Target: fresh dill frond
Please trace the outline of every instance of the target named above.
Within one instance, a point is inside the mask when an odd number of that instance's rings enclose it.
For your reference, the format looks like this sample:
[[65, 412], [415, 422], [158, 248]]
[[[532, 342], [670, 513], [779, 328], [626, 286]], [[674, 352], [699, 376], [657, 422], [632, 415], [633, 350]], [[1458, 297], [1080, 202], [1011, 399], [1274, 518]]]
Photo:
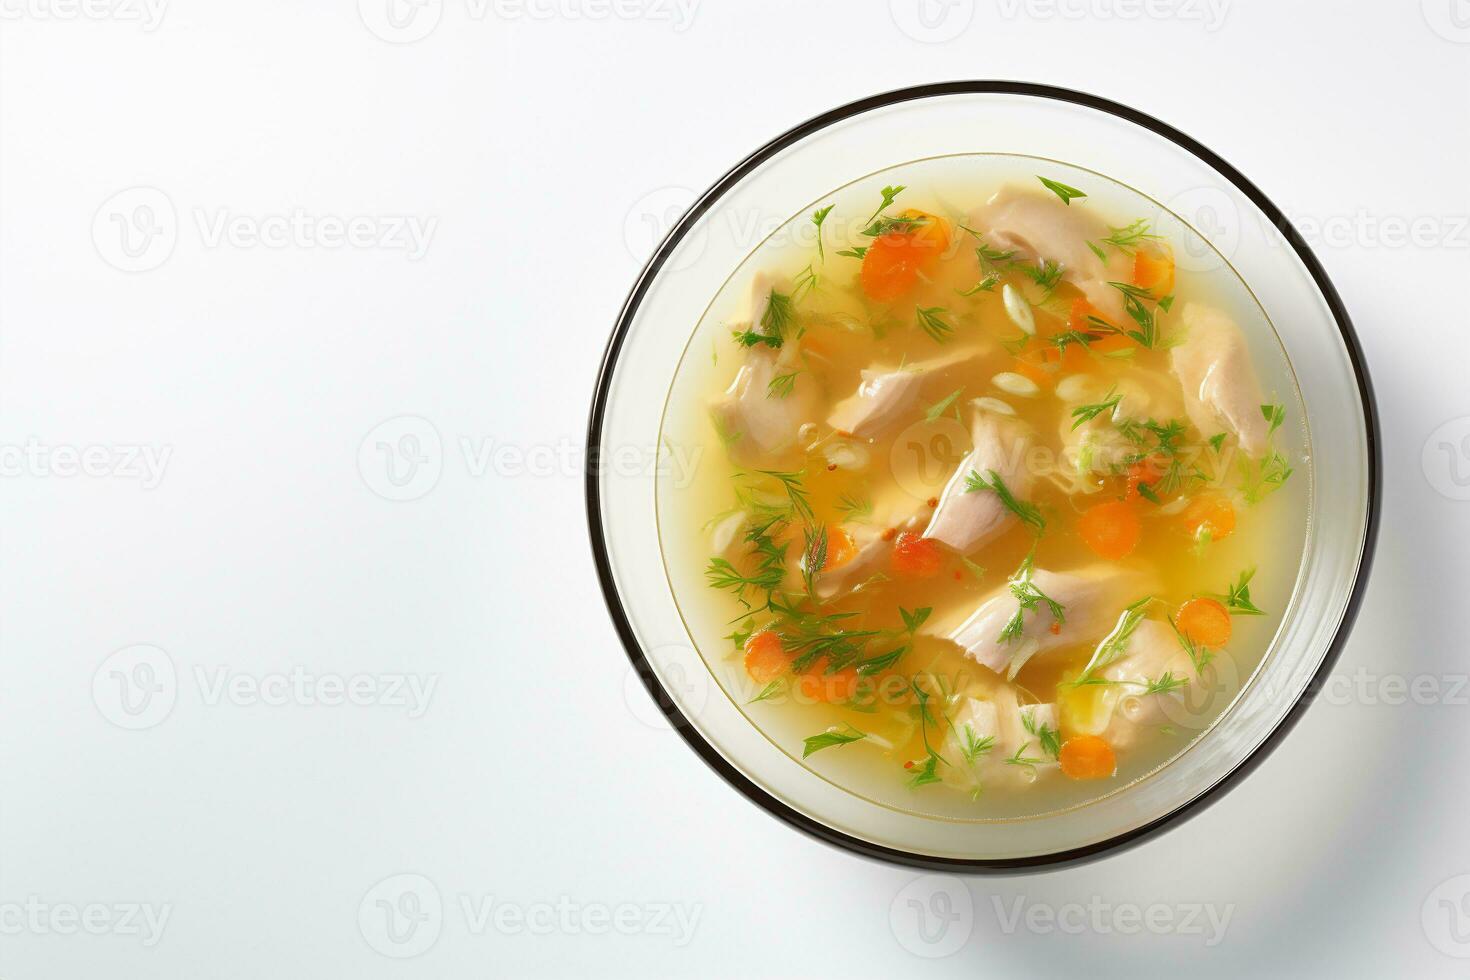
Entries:
[[988, 470], [989, 481], [982, 477], [973, 469], [966, 477], [966, 493], [986, 491], [995, 493], [1003, 505], [1026, 525], [1033, 528], [1038, 535], [1045, 531], [1046, 521], [1039, 507], [1035, 505], [1018, 499], [1012, 492], [998, 473], [993, 470]]

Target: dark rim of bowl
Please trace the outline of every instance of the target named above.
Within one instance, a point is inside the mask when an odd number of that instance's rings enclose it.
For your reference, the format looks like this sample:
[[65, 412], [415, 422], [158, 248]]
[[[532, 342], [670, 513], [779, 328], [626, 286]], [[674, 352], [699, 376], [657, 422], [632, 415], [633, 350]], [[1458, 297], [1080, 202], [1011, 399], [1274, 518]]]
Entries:
[[[1136, 845], [1202, 811], [1261, 764], [1297, 722], [1320, 691], [1339, 656], [1362, 601], [1377, 537], [1381, 490], [1381, 448], [1375, 400], [1358, 339], [1340, 297], [1317, 258], [1283, 213], [1246, 177], [1207, 147], [1158, 119], [1123, 104], [1075, 90], [1027, 82], [1000, 80], [961, 80], [914, 86], [868, 97], [820, 114], [778, 136], [740, 162], [698, 198], [663, 240], [638, 277], [619, 314], [603, 359], [591, 405], [587, 442], [586, 507], [596, 569], [610, 616], [635, 670], [669, 722], [701, 759], [738, 791], [771, 814], [823, 842], [871, 859], [928, 870], [979, 873], [1009, 873], [1046, 870], [1083, 863]], [[649, 286], [683, 236], [714, 203], [763, 161], [825, 127], [868, 111], [935, 96], [976, 93], [1025, 95], [1072, 103], [1108, 113], [1161, 135], [1205, 162], [1247, 196], [1285, 237], [1312, 277], [1334, 317], [1350, 359], [1363, 406], [1369, 468], [1366, 529], [1353, 588], [1337, 630], [1313, 678], [1284, 718], [1244, 761], [1208, 789], [1150, 823], [1107, 840], [1079, 848], [1021, 858], [981, 860], [933, 856], [882, 846], [831, 828], [780, 801], [737, 770], [690, 723], [664, 691], [638, 643], [614, 580], [603, 529], [597, 460], [610, 383], [625, 336]]]

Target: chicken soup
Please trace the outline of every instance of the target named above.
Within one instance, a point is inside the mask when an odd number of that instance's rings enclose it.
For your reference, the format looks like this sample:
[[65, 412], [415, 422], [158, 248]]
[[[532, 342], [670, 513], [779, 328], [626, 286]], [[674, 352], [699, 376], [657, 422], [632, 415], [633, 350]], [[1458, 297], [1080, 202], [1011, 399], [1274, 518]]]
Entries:
[[978, 154], [912, 163], [839, 189], [759, 244], [711, 305], [685, 354], [665, 410], [664, 440], [704, 450], [692, 481], [658, 486], [659, 525], [670, 583], [691, 635], [721, 688], [774, 744], [827, 780], [892, 807], [974, 819], [1019, 817], [1086, 802], [1166, 765], [1227, 708], [1267, 651], [1289, 603], [1307, 534], [1306, 428], [1292, 376], [1269, 320], [1226, 262], [1166, 208], [1103, 176], [1050, 161]]

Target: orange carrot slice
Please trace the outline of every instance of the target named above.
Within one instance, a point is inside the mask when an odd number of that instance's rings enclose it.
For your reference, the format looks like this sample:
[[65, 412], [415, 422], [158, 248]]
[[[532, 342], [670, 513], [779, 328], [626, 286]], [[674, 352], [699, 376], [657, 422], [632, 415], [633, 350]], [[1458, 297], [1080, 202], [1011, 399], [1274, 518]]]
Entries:
[[764, 630], [749, 636], [744, 645], [744, 666], [752, 680], [760, 684], [767, 684], [781, 676], [788, 669], [789, 661], [779, 636], [773, 630]]
[[1101, 737], [1093, 735], [1079, 735], [1069, 739], [1060, 747], [1059, 760], [1063, 773], [1071, 778], [1081, 780], [1109, 778], [1116, 772], [1116, 756], [1111, 746]]
[[1217, 648], [1222, 647], [1230, 640], [1232, 624], [1228, 610], [1219, 602], [1210, 598], [1200, 597], [1188, 600], [1180, 607], [1176, 624], [1181, 633], [1193, 643], [1203, 646]]
[[1132, 553], [1137, 546], [1141, 535], [1141, 522], [1133, 505], [1127, 501], [1107, 501], [1093, 506], [1082, 515], [1078, 522], [1078, 531], [1083, 540], [1092, 551], [1105, 559], [1118, 560]]

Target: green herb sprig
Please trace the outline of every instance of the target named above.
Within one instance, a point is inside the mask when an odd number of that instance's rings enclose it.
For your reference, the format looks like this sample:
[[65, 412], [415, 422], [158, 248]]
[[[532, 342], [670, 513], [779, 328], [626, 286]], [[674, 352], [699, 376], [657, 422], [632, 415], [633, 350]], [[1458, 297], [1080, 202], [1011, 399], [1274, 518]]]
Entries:
[[1071, 200], [1088, 197], [1086, 193], [1063, 183], [1038, 175], [1038, 180], [1049, 190], [1058, 196], [1069, 207]]
[[1003, 506], [1039, 535], [1045, 530], [1046, 521], [1039, 507], [1031, 503], [1019, 500], [1012, 492], [998, 473], [993, 470], [987, 470], [988, 480], [981, 476], [977, 471], [973, 470], [966, 476], [965, 493], [988, 491], [995, 493]]

